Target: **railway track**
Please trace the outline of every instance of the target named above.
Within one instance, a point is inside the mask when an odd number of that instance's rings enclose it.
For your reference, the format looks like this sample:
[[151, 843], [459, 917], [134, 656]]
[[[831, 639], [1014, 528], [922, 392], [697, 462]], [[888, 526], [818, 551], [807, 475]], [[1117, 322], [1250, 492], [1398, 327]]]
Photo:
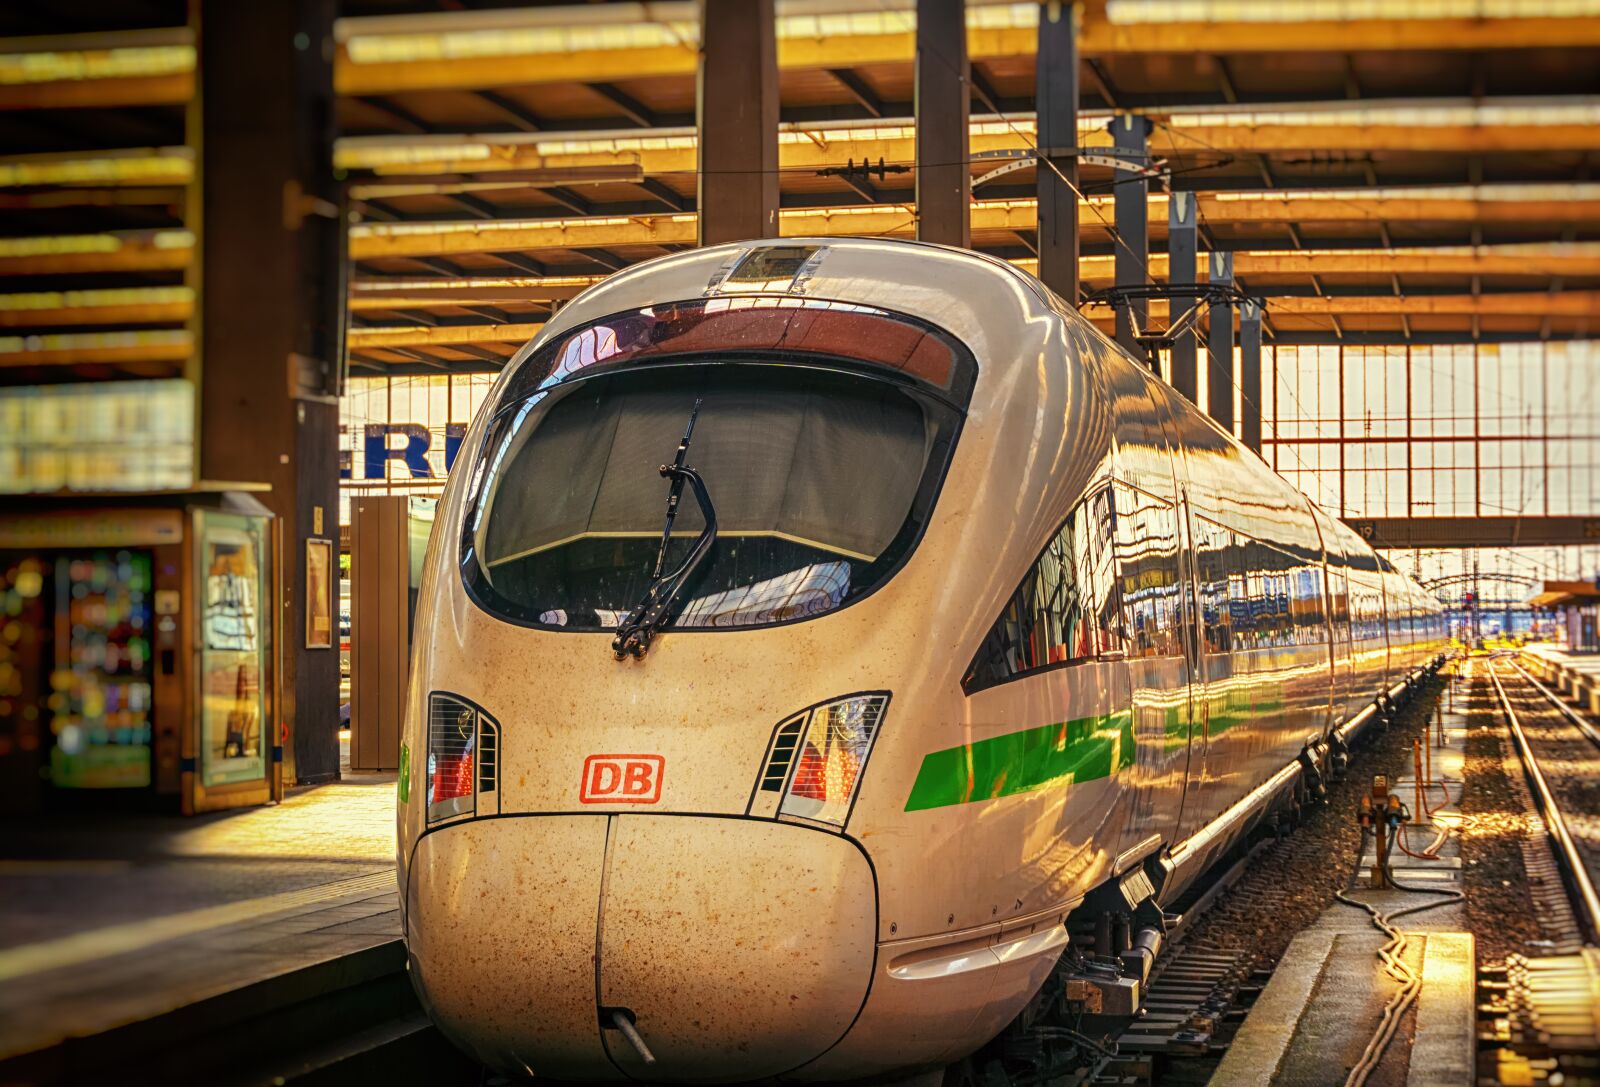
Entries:
[[[1594, 884], [1600, 876], [1600, 730], [1512, 660], [1490, 659], [1486, 669], [1519, 758], [1537, 816], [1532, 822], [1545, 830], [1550, 849], [1525, 849], [1525, 857], [1540, 853], [1553, 860], [1569, 902], [1551, 902], [1552, 913], [1569, 913], [1573, 923], [1558, 923], [1550, 943], [1557, 954], [1541, 957], [1512, 954], [1502, 964], [1479, 969], [1479, 1070], [1501, 1083], [1594, 1082], [1600, 1078], [1600, 906]], [[1547, 879], [1548, 859], [1529, 863], [1529, 880]]]
[[1578, 924], [1587, 943], [1600, 945], [1600, 896], [1595, 889], [1600, 877], [1600, 755], [1600, 731], [1513, 661], [1490, 659], [1488, 673], [1562, 874]]

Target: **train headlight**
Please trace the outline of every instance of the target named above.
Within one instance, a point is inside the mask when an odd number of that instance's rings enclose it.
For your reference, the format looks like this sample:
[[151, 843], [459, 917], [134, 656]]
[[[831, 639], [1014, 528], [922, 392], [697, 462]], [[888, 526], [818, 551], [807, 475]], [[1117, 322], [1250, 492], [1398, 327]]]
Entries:
[[844, 826], [879, 728], [889, 699], [885, 694], [851, 696], [812, 709], [794, 755], [794, 764], [779, 813]]
[[496, 763], [498, 728], [496, 722], [475, 705], [458, 697], [435, 692], [429, 696], [428, 741], [426, 764], [426, 801], [427, 819], [429, 823], [477, 811], [480, 801], [487, 796], [491, 801], [490, 812], [497, 810], [498, 798]]

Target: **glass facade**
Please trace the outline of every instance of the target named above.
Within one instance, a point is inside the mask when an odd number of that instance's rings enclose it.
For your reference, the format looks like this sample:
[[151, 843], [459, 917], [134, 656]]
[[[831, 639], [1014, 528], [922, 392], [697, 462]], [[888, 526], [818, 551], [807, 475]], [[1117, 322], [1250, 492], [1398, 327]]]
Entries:
[[1348, 517], [1600, 515], [1600, 342], [1580, 342], [1394, 346], [1281, 346], [1264, 350], [1263, 453], [1268, 462], [1330, 512]]
[[340, 448], [340, 525], [349, 524], [350, 497], [357, 494], [387, 494], [438, 497], [467, 427], [487, 396], [497, 375], [486, 373], [351, 378], [341, 405]]
[[[1268, 462], [1330, 512], [1350, 517], [1526, 515], [1600, 515], [1600, 341], [1394, 346], [1267, 346], [1263, 349], [1263, 452]], [[343, 405], [341, 523], [348, 523], [349, 494], [374, 492], [438, 497], [457, 443], [495, 380], [492, 374], [352, 378]], [[1476, 600], [1492, 607], [1527, 599], [1542, 580], [1587, 580], [1600, 568], [1599, 544], [1590, 546], [1386, 552], [1397, 567], [1426, 581], [1480, 574]], [[1199, 375], [1204, 403], [1206, 374], [1202, 348]], [[1460, 583], [1450, 582], [1441, 593], [1460, 595]]]

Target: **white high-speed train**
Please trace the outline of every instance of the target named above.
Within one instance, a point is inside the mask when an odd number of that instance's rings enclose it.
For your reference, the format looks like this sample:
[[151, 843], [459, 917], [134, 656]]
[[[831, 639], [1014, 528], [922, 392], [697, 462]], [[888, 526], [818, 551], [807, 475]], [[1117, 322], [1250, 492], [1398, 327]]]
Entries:
[[509, 364], [469, 432], [437, 514], [418, 609], [399, 794], [399, 876], [413, 981], [440, 1030], [491, 1067], [572, 1080], [837, 1080], [937, 1068], [970, 1053], [1016, 1018], [1052, 972], [1092, 952], [1121, 963], [1125, 981], [1094, 983], [1134, 990], [1160, 935], [1160, 907], [1273, 810], [1312, 790], [1346, 734], [1442, 656], [1445, 628], [1432, 600], [1030, 276], [971, 252], [900, 241], [816, 239], [726, 245], [673, 255], [620, 272], [572, 302]]

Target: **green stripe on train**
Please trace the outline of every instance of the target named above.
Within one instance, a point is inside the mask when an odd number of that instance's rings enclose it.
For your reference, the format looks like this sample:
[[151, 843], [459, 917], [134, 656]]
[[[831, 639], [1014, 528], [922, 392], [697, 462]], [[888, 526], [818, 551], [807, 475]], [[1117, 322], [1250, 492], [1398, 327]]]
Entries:
[[908, 812], [968, 803], [1099, 779], [1134, 763], [1135, 749], [1131, 712], [1120, 712], [1043, 726], [933, 752], [925, 756], [905, 807]]

